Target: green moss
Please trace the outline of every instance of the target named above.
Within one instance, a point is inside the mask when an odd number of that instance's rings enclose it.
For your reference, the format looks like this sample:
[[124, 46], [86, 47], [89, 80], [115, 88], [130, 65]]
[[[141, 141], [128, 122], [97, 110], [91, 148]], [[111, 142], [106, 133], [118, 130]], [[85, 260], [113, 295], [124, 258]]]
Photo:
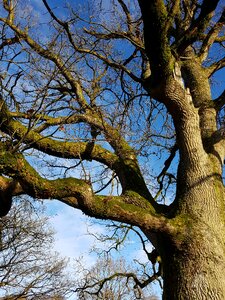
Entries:
[[130, 191], [125, 194], [125, 195], [112, 197], [108, 196], [96, 196], [96, 198], [93, 209], [94, 215], [99, 215], [107, 218], [108, 213], [114, 212], [112, 213], [116, 216], [118, 211], [118, 215], [121, 215], [121, 211], [124, 211], [124, 216], [125, 214], [129, 215], [138, 216], [142, 219], [149, 214], [157, 216], [157, 215], [151, 205], [143, 198], [136, 193], [131, 191]]

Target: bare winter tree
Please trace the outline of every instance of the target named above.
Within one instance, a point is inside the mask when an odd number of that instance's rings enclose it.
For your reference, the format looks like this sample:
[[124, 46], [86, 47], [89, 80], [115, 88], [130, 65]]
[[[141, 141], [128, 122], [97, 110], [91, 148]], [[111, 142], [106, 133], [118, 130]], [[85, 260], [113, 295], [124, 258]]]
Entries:
[[75, 266], [76, 273], [81, 274], [75, 283], [78, 299], [91, 300], [111, 300], [154, 299], [158, 299], [157, 295], [154, 295], [148, 284], [154, 280], [154, 276], [150, 276], [143, 270], [145, 272], [140, 272], [141, 268], [137, 269], [135, 265], [131, 265], [122, 257], [114, 259], [109, 255], [105, 255], [100, 257], [90, 269], [85, 269], [85, 263], [79, 260]]
[[131, 277], [130, 283], [126, 276], [126, 272], [128, 268], [125, 267], [126, 262], [122, 259], [114, 260], [110, 257], [104, 257], [99, 259], [93, 267], [89, 269], [85, 269], [83, 264], [76, 264], [76, 268], [83, 276], [78, 280], [77, 285], [76, 291], [79, 299], [88, 299], [92, 300], [97, 299], [131, 299], [135, 298], [140, 299], [141, 295], [142, 295], [141, 291], [137, 290], [133, 288], [134, 284]]
[[224, 187], [222, 177], [224, 158], [224, 92], [214, 94], [212, 79], [219, 74], [225, 65], [224, 48], [224, 32], [225, 14], [222, 1], [199, 0], [152, 0], [68, 1], [68, 5], [57, 7], [45, 0], [26, 3], [19, 0], [2, 0], [0, 6], [1, 48], [1, 109], [0, 118], [1, 140], [0, 146], [1, 190], [1, 217], [10, 210], [13, 195], [26, 194], [34, 198], [57, 199], [95, 218], [119, 221], [139, 227], [155, 247], [156, 254], [161, 256], [164, 282], [164, 299], [225, 299], [225, 246]]
[[47, 225], [47, 219], [36, 209], [34, 209], [30, 203], [26, 201], [21, 201], [12, 207], [9, 214], [1, 219], [1, 238], [0, 261], [0, 300], [33, 299], [64, 299], [64, 296], [70, 293], [70, 289], [73, 287], [72, 280], [67, 279], [66, 261], [58, 256], [52, 249], [54, 233]]

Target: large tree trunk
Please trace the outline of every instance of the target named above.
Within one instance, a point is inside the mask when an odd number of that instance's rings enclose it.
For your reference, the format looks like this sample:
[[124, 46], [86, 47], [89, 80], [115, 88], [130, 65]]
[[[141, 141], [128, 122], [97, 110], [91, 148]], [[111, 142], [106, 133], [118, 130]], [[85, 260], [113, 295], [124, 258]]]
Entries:
[[225, 278], [224, 274], [225, 270], [225, 227], [224, 216], [225, 212], [224, 205], [224, 188], [221, 180], [218, 175], [212, 173], [183, 194], [183, 199], [179, 198], [179, 203], [182, 203], [171, 219], [179, 226], [179, 222], [186, 225], [180, 231], [172, 236], [162, 236], [159, 242], [158, 247], [163, 263], [164, 293], [163, 300], [174, 300], [178, 299], [193, 300], [214, 300], [216, 299], [225, 300]]
[[[207, 238], [201, 238], [201, 234], [197, 237], [193, 237], [193, 240], [187, 241], [186, 246], [182, 250], [172, 249], [167, 250], [167, 255], [163, 260], [163, 268], [164, 288], [163, 299], [166, 300], [177, 300], [175, 299], [184, 300], [225, 300], [225, 282], [224, 275], [225, 261], [223, 245], [221, 245], [215, 236], [212, 236], [209, 232]], [[200, 228], [199, 232], [201, 232], [201, 223], [195, 226]], [[198, 231], [196, 227], [196, 233]]]

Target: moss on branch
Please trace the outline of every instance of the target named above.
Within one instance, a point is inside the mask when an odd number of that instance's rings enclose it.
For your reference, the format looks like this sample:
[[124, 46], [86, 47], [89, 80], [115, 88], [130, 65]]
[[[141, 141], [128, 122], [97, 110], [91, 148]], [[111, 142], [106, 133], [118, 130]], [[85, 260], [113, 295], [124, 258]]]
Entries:
[[53, 180], [49, 180], [42, 177], [39, 174], [24, 158], [22, 154], [15, 154], [3, 149], [1, 150], [0, 157], [0, 165], [2, 172], [6, 173], [13, 178], [18, 180], [24, 192], [31, 196], [35, 198], [50, 199], [61, 199], [65, 197], [76, 196], [80, 201], [84, 201], [82, 199], [86, 197], [88, 193], [91, 193], [91, 188], [89, 184], [85, 181], [80, 179], [72, 178], [66, 178]]
[[150, 204], [148, 200], [133, 191], [129, 191], [125, 194], [120, 196], [98, 196], [94, 194], [90, 185], [83, 180], [75, 178], [66, 178], [53, 180], [49, 180], [42, 177], [39, 174], [25, 159], [22, 154], [18, 154], [10, 153], [7, 149], [2, 146], [0, 158], [0, 162], [1, 170], [5, 172], [14, 179], [18, 180], [23, 192], [34, 198], [45, 199], [57, 199], [75, 208], [81, 209], [87, 215], [102, 219], [108, 219], [120, 221], [145, 228], [147, 230], [151, 229], [158, 230], [168, 230], [167, 221], [166, 217], [162, 214], [157, 213], [154, 207]]
[[167, 11], [164, 1], [162, 0], [149, 1], [139, 0], [139, 4], [141, 9], [143, 19], [144, 27], [144, 34], [146, 53], [149, 58], [151, 67], [152, 79], [155, 83], [167, 77], [172, 74], [173, 69], [174, 65], [174, 60], [171, 51], [168, 38], [168, 31], [170, 27], [169, 24], [171, 24], [170, 16], [169, 18]]
[[98, 145], [95, 144], [90, 151], [90, 148], [88, 147], [89, 143], [81, 142], [74, 142], [58, 141], [53, 139], [49, 137], [45, 137], [38, 133], [33, 130], [28, 131], [27, 127], [23, 125], [19, 122], [11, 119], [3, 129], [7, 134], [11, 134], [20, 141], [20, 140], [27, 144], [28, 147], [34, 148], [43, 152], [47, 154], [52, 155], [63, 158], [88, 159], [93, 159], [97, 161], [105, 164], [112, 167], [118, 159], [116, 155]]
[[6, 120], [2, 126], [3, 131], [17, 139], [19, 143], [25, 143], [29, 147], [39, 150], [47, 154], [62, 158], [70, 158], [91, 160], [95, 160], [106, 165], [117, 173], [124, 191], [134, 188], [136, 192], [138, 192], [143, 196], [154, 202], [147, 188], [140, 170], [136, 156], [134, 151], [123, 138], [118, 131], [107, 124], [104, 124], [106, 137], [109, 143], [115, 150], [116, 154], [115, 154], [95, 143], [89, 142], [74, 142], [58, 141], [53, 138], [44, 136], [32, 129], [29, 129], [18, 121], [14, 120], [6, 107], [5, 118]]

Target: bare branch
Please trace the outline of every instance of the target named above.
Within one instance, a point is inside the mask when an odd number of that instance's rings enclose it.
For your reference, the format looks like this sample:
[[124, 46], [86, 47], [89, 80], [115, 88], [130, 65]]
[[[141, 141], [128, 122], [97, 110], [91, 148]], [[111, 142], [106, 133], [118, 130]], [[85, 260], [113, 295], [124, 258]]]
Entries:
[[[47, 3], [47, 1], [43, 0], [44, 3], [46, 7], [50, 14], [57, 23], [63, 27], [66, 32], [66, 33], [71, 44], [75, 50], [81, 53], [88, 54], [90, 54], [98, 58], [103, 61], [108, 65], [115, 68], [123, 71], [127, 74], [134, 80], [138, 82], [141, 82], [141, 80], [131, 72], [122, 64], [118, 64], [99, 53], [91, 49], [91, 50], [83, 48], [81, 48], [75, 44], [72, 34], [70, 30], [69, 23], [67, 22], [63, 22], [57, 18]], [[85, 31], [94, 36], [105, 39], [118, 38], [126, 38], [130, 39], [131, 38], [123, 34], [119, 33], [100, 34], [92, 31], [88, 30], [85, 29]], [[136, 46], [140, 49], [141, 45], [132, 39], [130, 41]]]
[[0, 50], [1, 50], [6, 46], [12, 45], [19, 42], [19, 39], [16, 35], [15, 37], [6, 39], [3, 39], [3, 41], [0, 45]]
[[77, 101], [80, 103], [81, 107], [86, 107], [87, 103], [83, 95], [82, 89], [78, 81], [74, 79], [74, 78], [67, 68], [65, 64], [60, 57], [56, 54], [50, 51], [50, 49], [45, 49], [32, 39], [27, 33], [27, 32], [20, 29], [15, 25], [10, 23], [7, 19], [0, 18], [0, 20], [4, 22], [10, 26], [11, 28], [17, 35], [19, 37], [26, 42], [29, 46], [43, 57], [55, 63], [55, 64], [61, 72], [61, 73], [70, 84], [75, 93], [77, 97]]
[[206, 37], [203, 41], [201, 48], [198, 54], [202, 62], [203, 61], [206, 59], [209, 49], [215, 41], [217, 39], [218, 35], [225, 24], [225, 9], [224, 9], [219, 20], [216, 23], [211, 29], [208, 33]]
[[48, 6], [48, 2], [46, 0], [42, 0], [42, 1], [44, 4], [51, 17], [60, 25], [65, 28], [66, 27], [69, 25], [67, 23], [62, 21], [58, 18], [56, 16], [53, 12], [49, 5]]
[[225, 67], [225, 57], [220, 60], [213, 63], [207, 68], [208, 76], [209, 77], [210, 77], [217, 71]]
[[175, 49], [176, 47], [178, 53], [182, 54], [183, 51], [190, 45], [199, 39], [199, 34], [205, 33], [204, 32], [213, 16], [215, 10], [218, 4], [219, 0], [213, 1], [208, 0], [204, 0], [202, 4], [201, 5], [201, 10], [197, 18], [195, 19], [192, 18], [192, 22], [188, 27], [185, 32], [182, 32], [182, 34], [179, 40], [175, 42]]

